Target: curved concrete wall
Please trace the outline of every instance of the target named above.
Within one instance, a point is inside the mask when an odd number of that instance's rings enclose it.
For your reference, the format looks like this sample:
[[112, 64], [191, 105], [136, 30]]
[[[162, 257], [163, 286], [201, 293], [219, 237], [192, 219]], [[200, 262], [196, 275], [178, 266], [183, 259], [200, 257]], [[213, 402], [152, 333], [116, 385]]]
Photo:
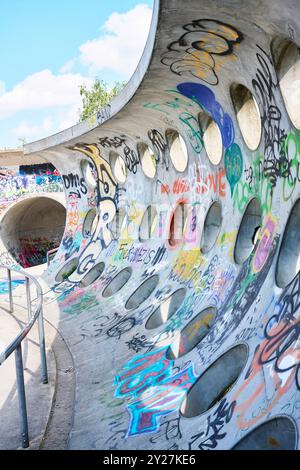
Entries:
[[97, 115], [93, 123], [84, 123], [26, 147], [28, 156], [40, 155], [53, 163], [62, 174], [68, 201], [67, 228], [57, 257], [45, 277], [59, 300], [61, 319], [59, 326], [74, 357], [77, 376], [76, 406], [69, 448], [223, 449], [256, 447], [278, 449], [299, 447], [298, 432], [300, 424], [299, 327], [299, 219], [298, 215], [300, 143], [299, 122], [299, 83], [300, 8], [296, 1], [263, 0], [233, 1], [164, 0], [155, 2], [153, 20], [148, 43], [136, 73], [123, 93]]
[[59, 246], [65, 229], [66, 215], [66, 210], [63, 204], [57, 200], [59, 197], [34, 196], [18, 202], [9, 207], [2, 216], [0, 223], [0, 236], [1, 242], [7, 251], [23, 268], [27, 268], [45, 263], [47, 259], [47, 252]]

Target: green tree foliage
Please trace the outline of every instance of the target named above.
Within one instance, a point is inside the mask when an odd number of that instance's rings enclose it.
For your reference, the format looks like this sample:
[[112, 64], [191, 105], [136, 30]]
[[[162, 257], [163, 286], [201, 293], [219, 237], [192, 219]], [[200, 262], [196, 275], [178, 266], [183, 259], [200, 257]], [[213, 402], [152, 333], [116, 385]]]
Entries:
[[80, 114], [79, 121], [82, 121], [91, 117], [96, 113], [102, 108], [104, 107], [123, 89], [127, 82], [115, 82], [113, 89], [109, 89], [107, 83], [97, 78], [93, 84], [91, 89], [88, 89], [85, 84], [80, 86], [80, 93], [82, 100], [82, 109], [80, 110]]

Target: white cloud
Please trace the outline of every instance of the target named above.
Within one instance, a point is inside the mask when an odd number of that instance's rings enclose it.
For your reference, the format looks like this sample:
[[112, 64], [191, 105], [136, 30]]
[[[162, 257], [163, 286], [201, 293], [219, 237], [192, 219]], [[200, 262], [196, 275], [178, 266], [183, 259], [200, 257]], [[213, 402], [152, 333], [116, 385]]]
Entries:
[[24, 120], [16, 127], [11, 130], [11, 133], [15, 136], [19, 138], [24, 138], [22, 137], [31, 138], [37, 138], [40, 136], [53, 131], [53, 127], [54, 125], [52, 117], [49, 116], [44, 118], [40, 124], [33, 124], [25, 120]]
[[31, 110], [35, 110], [67, 105], [80, 105], [81, 101], [79, 90], [79, 86], [83, 83], [90, 85], [93, 79], [84, 78], [81, 74], [63, 74], [55, 75], [49, 70], [43, 70], [28, 77], [17, 85], [10, 91], [3, 94], [0, 98], [0, 119], [5, 119], [21, 111]]
[[63, 65], [64, 66], [60, 68], [59, 72], [63, 74], [71, 72], [74, 67], [74, 66], [76, 63], [76, 59], [73, 59], [68, 61]]
[[5, 82], [2, 80], [0, 80], [0, 96], [4, 94], [6, 89]]
[[125, 13], [113, 13], [108, 19], [102, 28], [104, 34], [98, 38], [88, 41], [80, 47], [80, 59], [81, 63], [89, 68], [91, 74], [95, 74], [99, 71], [104, 70], [111, 70], [129, 78], [133, 73], [141, 57], [148, 36], [152, 13], [152, 9], [146, 5], [142, 4]]

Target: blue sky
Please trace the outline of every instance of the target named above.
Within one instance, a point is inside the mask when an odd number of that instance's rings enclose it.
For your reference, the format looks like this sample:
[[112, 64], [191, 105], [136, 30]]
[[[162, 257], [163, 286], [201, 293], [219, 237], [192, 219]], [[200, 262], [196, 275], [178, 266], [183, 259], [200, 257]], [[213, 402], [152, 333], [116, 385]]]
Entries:
[[45, 2], [38, 0], [12, 0], [1, 3], [0, 40], [1, 46], [0, 91], [0, 148], [20, 145], [19, 138], [25, 138], [27, 142], [38, 139], [74, 124], [78, 119], [78, 109], [81, 103], [78, 86], [83, 83], [90, 85], [96, 76], [103, 79], [112, 85], [115, 80], [126, 80], [130, 78], [139, 60], [148, 34], [154, 0], [54, 0]]

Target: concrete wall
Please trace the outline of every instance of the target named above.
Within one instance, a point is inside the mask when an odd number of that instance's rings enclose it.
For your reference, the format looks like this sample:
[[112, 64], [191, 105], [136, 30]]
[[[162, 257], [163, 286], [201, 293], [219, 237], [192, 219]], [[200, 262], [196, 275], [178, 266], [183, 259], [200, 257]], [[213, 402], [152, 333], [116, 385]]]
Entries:
[[[237, 446], [280, 449], [299, 448], [298, 431], [300, 426], [299, 325], [299, 286], [300, 220], [298, 216], [300, 143], [299, 122], [299, 84], [300, 6], [296, 1], [263, 0], [235, 1], [164, 0], [155, 2], [153, 21], [147, 46], [137, 70], [124, 92], [90, 121], [25, 147], [28, 156], [42, 155], [57, 167], [63, 178], [68, 204], [67, 227], [57, 256], [45, 277], [60, 305], [60, 328], [74, 357], [77, 376], [76, 406], [69, 448], [229, 449]], [[198, 403], [199, 393], [206, 401]]]

